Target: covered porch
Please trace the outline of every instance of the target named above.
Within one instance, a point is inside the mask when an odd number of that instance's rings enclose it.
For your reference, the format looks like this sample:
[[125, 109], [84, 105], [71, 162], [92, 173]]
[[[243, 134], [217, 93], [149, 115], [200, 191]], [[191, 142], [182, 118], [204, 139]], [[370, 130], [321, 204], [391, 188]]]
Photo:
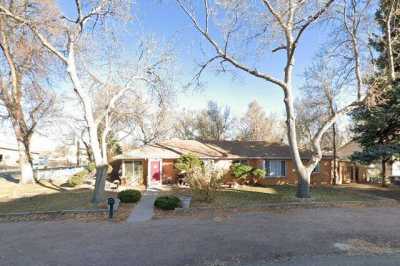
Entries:
[[163, 184], [176, 183], [176, 172], [174, 168], [174, 160], [179, 157], [176, 153], [151, 145], [147, 145], [134, 150], [126, 154], [115, 157], [112, 163], [113, 171], [113, 179], [118, 179], [122, 180], [126, 179], [129, 184], [134, 185], [143, 185], [147, 188], [154, 187], [159, 187]]

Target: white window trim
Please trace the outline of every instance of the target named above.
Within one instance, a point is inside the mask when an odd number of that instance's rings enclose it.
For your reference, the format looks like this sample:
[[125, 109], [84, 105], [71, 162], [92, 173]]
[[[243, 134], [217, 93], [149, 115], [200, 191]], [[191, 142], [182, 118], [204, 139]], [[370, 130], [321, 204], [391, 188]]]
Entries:
[[[263, 168], [266, 172], [266, 174], [264, 178], [268, 179], [269, 178], [287, 178], [288, 176], [288, 165], [286, 160], [274, 159], [264, 159]], [[285, 174], [284, 176], [280, 175], [272, 175], [274, 176], [268, 175], [268, 171], [265, 166], [266, 165], [266, 161], [284, 161], [285, 167]]]

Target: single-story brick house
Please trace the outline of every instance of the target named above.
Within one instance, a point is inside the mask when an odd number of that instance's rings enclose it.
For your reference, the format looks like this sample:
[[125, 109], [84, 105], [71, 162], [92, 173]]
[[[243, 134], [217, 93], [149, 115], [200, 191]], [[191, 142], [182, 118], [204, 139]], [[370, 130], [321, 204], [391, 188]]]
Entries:
[[[351, 141], [339, 148], [337, 152], [338, 162], [338, 173], [342, 180], [342, 183], [348, 183], [353, 182], [362, 183], [366, 183], [370, 182], [372, 177], [380, 176], [382, 173], [382, 166], [380, 162], [372, 163], [368, 165], [365, 165], [351, 161], [351, 155], [356, 152], [361, 152], [362, 148], [357, 142]], [[399, 160], [386, 164], [387, 174], [386, 172], [387, 177], [394, 176], [400, 176], [400, 162]]]
[[[237, 162], [245, 163], [255, 167], [266, 169], [267, 175], [261, 181], [262, 184], [297, 184], [297, 176], [295, 168], [291, 158], [289, 146], [285, 144], [277, 143], [269, 143], [262, 141], [213, 141], [179, 140], [175, 139], [160, 142], [156, 144], [149, 144], [122, 154], [114, 158], [112, 163], [113, 169], [113, 176], [119, 175], [129, 178], [138, 184], [142, 184], [148, 186], [156, 186], [161, 184], [172, 183], [176, 182], [178, 173], [174, 166], [175, 160], [182, 155], [191, 153], [197, 156], [204, 161], [212, 160], [217, 166], [228, 170], [231, 164]], [[317, 184], [328, 184], [331, 182], [333, 161], [331, 156], [325, 155], [312, 174], [311, 178], [311, 182]], [[305, 160], [310, 158], [311, 152], [303, 151], [300, 156]]]

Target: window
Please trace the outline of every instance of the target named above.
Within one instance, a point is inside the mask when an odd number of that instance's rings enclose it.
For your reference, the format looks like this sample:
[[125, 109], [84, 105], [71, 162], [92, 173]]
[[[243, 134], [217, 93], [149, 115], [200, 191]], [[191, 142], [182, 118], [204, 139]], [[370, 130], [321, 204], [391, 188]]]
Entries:
[[143, 163], [142, 161], [138, 161], [134, 160], [136, 161], [126, 161], [125, 164], [125, 176], [132, 179], [132, 180], [136, 182], [140, 182], [143, 178]]
[[286, 177], [286, 164], [285, 160], [265, 160], [265, 163], [266, 177]]
[[237, 163], [242, 164], [249, 165], [249, 164], [248, 160], [235, 160], [231, 163], [236, 164]]
[[312, 172], [313, 173], [320, 173], [320, 163], [318, 163]]

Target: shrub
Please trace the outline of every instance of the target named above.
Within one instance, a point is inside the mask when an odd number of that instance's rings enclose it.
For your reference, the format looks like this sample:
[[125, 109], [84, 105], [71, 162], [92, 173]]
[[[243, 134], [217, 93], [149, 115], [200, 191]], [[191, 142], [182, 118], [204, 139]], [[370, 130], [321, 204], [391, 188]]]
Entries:
[[266, 171], [263, 169], [255, 168], [257, 169], [253, 169], [252, 174], [254, 176], [258, 178], [262, 178], [266, 176]]
[[213, 162], [205, 163], [196, 156], [192, 154], [186, 154], [177, 159], [177, 161], [175, 164], [175, 168], [185, 175], [185, 181], [190, 187], [193, 193], [193, 198], [200, 201], [206, 201], [208, 202], [214, 199], [216, 190], [219, 188], [222, 183], [223, 179], [224, 171], [216, 168]]
[[127, 189], [129, 190], [124, 190], [118, 193], [118, 198], [119, 198], [121, 202], [128, 203], [135, 203], [139, 201], [141, 197], [141, 192], [137, 190], [131, 189]]
[[203, 167], [204, 164], [203, 163], [198, 157], [190, 153], [188, 154], [183, 155], [177, 159], [177, 161], [174, 166], [176, 166], [174, 167], [180, 171], [180, 172], [188, 174], [193, 171], [197, 168], [199, 168]]
[[181, 202], [179, 198], [175, 196], [159, 196], [155, 201], [154, 206], [157, 208], [164, 210], [173, 210], [176, 208], [181, 206]]
[[233, 163], [231, 167], [232, 172], [235, 178], [245, 178], [252, 172], [253, 168], [253, 167], [250, 166], [245, 164], [237, 163]]
[[93, 163], [89, 163], [87, 166], [87, 170], [91, 173], [93, 173], [96, 169], [96, 167], [95, 163], [91, 162]]
[[224, 171], [222, 169], [218, 169], [211, 164], [207, 164], [202, 168], [198, 168], [189, 175], [187, 176], [186, 181], [189, 185], [193, 193], [193, 199], [200, 201], [211, 202], [215, 197], [215, 193], [223, 182]]
[[255, 184], [257, 183], [258, 179], [263, 177], [266, 175], [266, 171], [262, 169], [256, 168], [253, 167], [245, 164], [236, 163], [231, 166], [231, 171], [234, 177], [239, 181], [248, 183]]
[[74, 187], [75, 186], [83, 184], [84, 181], [89, 173], [87, 170], [83, 170], [75, 174], [69, 178], [68, 183], [69, 185]]

